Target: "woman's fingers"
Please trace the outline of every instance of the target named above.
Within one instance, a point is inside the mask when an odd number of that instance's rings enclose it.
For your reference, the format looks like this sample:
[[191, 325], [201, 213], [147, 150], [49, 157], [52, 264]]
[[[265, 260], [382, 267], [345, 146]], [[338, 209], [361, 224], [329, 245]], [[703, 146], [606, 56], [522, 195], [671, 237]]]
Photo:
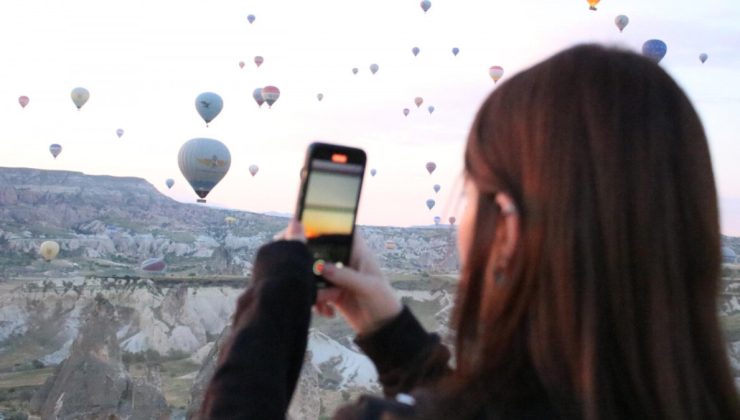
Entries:
[[306, 239], [303, 226], [299, 221], [295, 219], [291, 219], [291, 220], [285, 232], [285, 239], [290, 240], [300, 241], [305, 243]]
[[342, 288], [355, 293], [361, 290], [364, 285], [363, 280], [364, 276], [354, 269], [342, 267], [342, 268], [336, 266], [332, 264], [326, 264], [322, 273], [323, 276], [337, 287]]
[[300, 221], [292, 218], [287, 227], [279, 232], [273, 236], [273, 241], [286, 240], [292, 240], [306, 243], [306, 239], [304, 230], [303, 226]]

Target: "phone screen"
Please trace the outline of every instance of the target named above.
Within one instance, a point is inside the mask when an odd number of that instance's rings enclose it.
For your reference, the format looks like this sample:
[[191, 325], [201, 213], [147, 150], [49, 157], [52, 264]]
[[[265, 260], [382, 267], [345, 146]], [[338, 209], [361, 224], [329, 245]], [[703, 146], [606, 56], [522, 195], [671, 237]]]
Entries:
[[339, 266], [349, 264], [352, 237], [364, 169], [364, 165], [356, 163], [347, 162], [346, 155], [334, 153], [326, 158], [312, 158], [309, 163], [302, 210], [300, 218], [305, 228], [309, 249], [312, 253], [315, 261], [313, 269], [316, 276], [320, 275], [326, 262], [330, 262]]

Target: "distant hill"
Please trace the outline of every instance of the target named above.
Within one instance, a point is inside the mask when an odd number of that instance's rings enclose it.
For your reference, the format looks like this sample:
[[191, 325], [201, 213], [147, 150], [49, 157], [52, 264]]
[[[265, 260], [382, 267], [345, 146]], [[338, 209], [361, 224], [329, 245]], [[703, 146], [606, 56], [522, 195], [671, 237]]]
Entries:
[[[146, 180], [131, 177], [93, 176], [78, 172], [45, 170], [25, 168], [0, 168], [0, 276], [9, 277], [45, 272], [61, 274], [137, 275], [140, 262], [152, 257], [163, 257], [166, 261], [169, 275], [245, 275], [249, 272], [256, 250], [286, 225], [285, 215], [274, 216], [181, 203], [162, 194]], [[453, 229], [361, 227], [360, 231], [372, 249], [376, 251], [384, 268], [394, 271], [457, 272], [458, 262]], [[57, 260], [49, 264], [42, 262], [37, 253], [39, 243], [51, 239], [61, 244], [61, 252]], [[237, 219], [235, 223], [227, 224], [224, 219], [229, 216]], [[385, 243], [390, 240], [394, 243], [393, 249], [386, 249]]]

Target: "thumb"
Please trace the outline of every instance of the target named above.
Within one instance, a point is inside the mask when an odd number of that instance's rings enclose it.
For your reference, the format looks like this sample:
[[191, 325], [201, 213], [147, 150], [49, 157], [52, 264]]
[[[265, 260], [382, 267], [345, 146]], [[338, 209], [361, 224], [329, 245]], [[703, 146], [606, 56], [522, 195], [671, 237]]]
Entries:
[[363, 284], [363, 275], [357, 271], [350, 268], [343, 267], [341, 268], [333, 264], [326, 264], [321, 275], [335, 285], [353, 292], [359, 291]]

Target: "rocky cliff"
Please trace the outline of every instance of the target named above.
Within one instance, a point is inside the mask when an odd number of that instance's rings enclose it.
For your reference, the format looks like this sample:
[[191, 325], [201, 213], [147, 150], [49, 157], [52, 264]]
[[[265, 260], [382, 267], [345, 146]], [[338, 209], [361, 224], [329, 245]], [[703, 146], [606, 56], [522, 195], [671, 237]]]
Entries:
[[[144, 179], [85, 175], [77, 172], [0, 168], [0, 278], [41, 275], [62, 277], [74, 274], [115, 275], [137, 275], [142, 261], [152, 257], [164, 258], [170, 275], [198, 276], [203, 275], [247, 275], [257, 249], [287, 224], [284, 218], [239, 211], [216, 209], [194, 204], [183, 204], [164, 196]], [[455, 272], [458, 266], [453, 230], [428, 228], [406, 229], [374, 227], [361, 227], [360, 231], [378, 255], [386, 269], [399, 271], [420, 270], [435, 272]], [[45, 264], [38, 256], [39, 244], [50, 239], [59, 242], [61, 250], [58, 260]]]

